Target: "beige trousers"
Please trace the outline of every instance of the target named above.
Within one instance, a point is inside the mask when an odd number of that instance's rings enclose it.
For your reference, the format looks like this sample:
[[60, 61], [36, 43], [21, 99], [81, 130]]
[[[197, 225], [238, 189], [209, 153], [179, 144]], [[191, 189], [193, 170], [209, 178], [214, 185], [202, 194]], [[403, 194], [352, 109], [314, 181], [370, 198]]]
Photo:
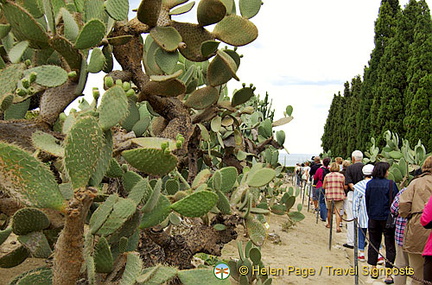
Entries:
[[[401, 246], [400, 246], [396, 244], [396, 256], [395, 263], [396, 267], [400, 268], [404, 268], [408, 266], [409, 266], [408, 257], [408, 253], [404, 252]], [[395, 275], [394, 278], [395, 285], [406, 285], [407, 277], [406, 275]]]
[[[419, 279], [422, 280], [423, 280], [423, 273], [424, 259], [421, 254], [416, 254], [408, 253], [409, 263], [410, 267], [412, 267], [414, 271], [414, 276]], [[423, 285], [423, 282], [417, 281], [413, 279], [412, 280], [412, 285]]]

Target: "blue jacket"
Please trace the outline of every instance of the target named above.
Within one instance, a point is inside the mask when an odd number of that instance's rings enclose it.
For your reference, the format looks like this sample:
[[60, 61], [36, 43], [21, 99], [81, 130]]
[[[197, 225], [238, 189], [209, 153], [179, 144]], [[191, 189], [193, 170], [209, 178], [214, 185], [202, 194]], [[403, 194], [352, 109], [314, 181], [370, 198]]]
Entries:
[[[367, 212], [369, 219], [380, 220], [387, 220], [388, 216], [390, 212], [390, 208], [391, 202], [389, 202], [389, 188], [390, 184], [388, 179], [384, 178], [373, 178], [367, 183], [365, 195]], [[398, 193], [398, 189], [395, 182], [391, 180], [392, 190], [393, 192], [391, 196], [393, 201], [397, 193]]]

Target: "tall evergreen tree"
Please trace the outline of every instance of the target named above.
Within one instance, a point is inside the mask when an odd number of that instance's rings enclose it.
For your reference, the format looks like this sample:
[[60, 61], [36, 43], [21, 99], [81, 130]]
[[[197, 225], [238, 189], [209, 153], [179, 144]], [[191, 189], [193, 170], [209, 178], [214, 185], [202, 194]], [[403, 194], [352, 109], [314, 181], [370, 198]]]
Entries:
[[350, 157], [351, 152], [357, 148], [358, 134], [358, 127], [356, 123], [356, 119], [354, 114], [356, 114], [358, 110], [359, 106], [359, 101], [362, 83], [360, 75], [358, 75], [352, 79], [351, 83], [350, 92], [350, 96], [346, 100], [346, 110], [345, 112], [346, 116], [345, 123], [345, 127], [347, 135], [346, 140], [346, 152], [342, 157]]
[[414, 36], [414, 40], [409, 49], [410, 57], [408, 61], [407, 75], [408, 85], [405, 94], [405, 101], [406, 109], [404, 123], [406, 130], [406, 137], [412, 145], [416, 143], [420, 138], [428, 150], [432, 148], [432, 141], [429, 136], [432, 132], [432, 126], [430, 122], [431, 114], [431, 101], [432, 91], [431, 87], [432, 73], [432, 22], [429, 8], [424, 0], [418, 1], [418, 10], [415, 27], [413, 32]]
[[339, 93], [334, 95], [329, 111], [324, 128], [324, 132], [322, 138], [321, 137], [322, 143], [323, 151], [328, 152], [330, 149], [333, 155], [339, 155], [341, 151], [342, 123], [342, 112], [344, 104], [343, 102], [344, 97]]
[[371, 133], [371, 110], [374, 100], [375, 99], [375, 105], [377, 99], [373, 96], [379, 84], [378, 82], [379, 67], [381, 59], [389, 42], [395, 33], [394, 27], [395, 25], [395, 19], [400, 10], [399, 1], [397, 0], [382, 0], [377, 21], [375, 23], [375, 34], [374, 38], [375, 46], [371, 54], [371, 58], [369, 62], [369, 66], [364, 69], [364, 78], [360, 98], [360, 108], [356, 118], [356, 124], [359, 128], [359, 134], [362, 134], [359, 138], [358, 145], [360, 149], [366, 149]]

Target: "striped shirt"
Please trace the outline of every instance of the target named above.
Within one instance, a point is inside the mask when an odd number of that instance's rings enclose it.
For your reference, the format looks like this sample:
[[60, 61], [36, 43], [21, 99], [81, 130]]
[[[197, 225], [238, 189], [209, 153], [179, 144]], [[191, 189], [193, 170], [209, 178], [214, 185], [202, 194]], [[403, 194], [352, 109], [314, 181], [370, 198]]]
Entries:
[[366, 186], [370, 179], [364, 179], [354, 185], [353, 202], [353, 216], [354, 218], [358, 218], [358, 224], [360, 228], [368, 228], [368, 217], [367, 213], [365, 196]]
[[396, 195], [390, 208], [391, 213], [395, 215], [396, 216], [395, 227], [395, 240], [398, 246], [403, 246], [404, 233], [407, 221], [407, 219], [400, 216], [399, 215], [399, 204], [400, 196], [406, 189], [407, 188], [402, 188]]
[[345, 198], [345, 194], [344, 189], [345, 179], [344, 175], [338, 172], [332, 172], [328, 174], [327, 174], [324, 179], [325, 189], [325, 196], [326, 200], [333, 200], [337, 201], [344, 200]]

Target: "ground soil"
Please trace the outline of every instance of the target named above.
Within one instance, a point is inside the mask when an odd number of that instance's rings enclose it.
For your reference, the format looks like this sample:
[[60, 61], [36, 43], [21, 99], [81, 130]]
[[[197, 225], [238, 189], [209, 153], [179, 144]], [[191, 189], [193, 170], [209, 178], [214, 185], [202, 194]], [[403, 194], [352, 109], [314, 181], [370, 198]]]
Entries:
[[[308, 212], [307, 202], [305, 198], [302, 212], [306, 218], [286, 231], [282, 231], [282, 225], [288, 220], [287, 216], [270, 214], [266, 218], [269, 224], [268, 237], [262, 248], [262, 257], [266, 268], [277, 269], [279, 274], [272, 276], [275, 285], [313, 284], [329, 284], [336, 285], [355, 284], [355, 278], [351, 269], [354, 265], [353, 256], [353, 250], [342, 246], [346, 241], [346, 222], [341, 233], [336, 233], [334, 228], [330, 249], [329, 246], [330, 230], [325, 227], [325, 223], [321, 221], [316, 222], [316, 216], [311, 208]], [[30, 258], [19, 266], [8, 269], [0, 269], [0, 285], [6, 284], [20, 273], [45, 265], [45, 260]], [[232, 241], [223, 248], [222, 259], [238, 259], [237, 241]], [[368, 265], [364, 262], [359, 262], [359, 284], [384, 284], [382, 275], [377, 281], [362, 273], [363, 267]], [[0, 255], [14, 246], [15, 241], [11, 238], [0, 247]], [[244, 235], [243, 228], [239, 226], [239, 235], [238, 239], [246, 243], [247, 239]], [[297, 203], [303, 203], [300, 195], [297, 199]], [[289, 269], [295, 271], [289, 273]]]

